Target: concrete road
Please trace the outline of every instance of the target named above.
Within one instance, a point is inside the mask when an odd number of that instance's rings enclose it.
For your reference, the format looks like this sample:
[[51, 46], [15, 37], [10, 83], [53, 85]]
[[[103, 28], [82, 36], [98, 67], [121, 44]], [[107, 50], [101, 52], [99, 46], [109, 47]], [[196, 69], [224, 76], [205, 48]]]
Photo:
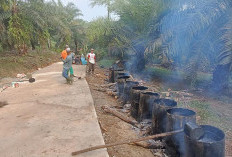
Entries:
[[[61, 75], [62, 67], [62, 63], [57, 63], [52, 65], [34, 73], [33, 76], [37, 81], [34, 83], [21, 83], [19, 88], [10, 88], [1, 93], [0, 94], [0, 101], [6, 101], [10, 104], [0, 109], [0, 157], [67, 157], [71, 156], [71, 152], [93, 146], [104, 144], [104, 142], [98, 122], [91, 93], [87, 83], [85, 79], [76, 80], [72, 86], [65, 84], [65, 80]], [[107, 149], [98, 150], [78, 155], [78, 157], [108, 157]], [[74, 66], [74, 71], [76, 75], [84, 77], [85, 75], [85, 66]]]

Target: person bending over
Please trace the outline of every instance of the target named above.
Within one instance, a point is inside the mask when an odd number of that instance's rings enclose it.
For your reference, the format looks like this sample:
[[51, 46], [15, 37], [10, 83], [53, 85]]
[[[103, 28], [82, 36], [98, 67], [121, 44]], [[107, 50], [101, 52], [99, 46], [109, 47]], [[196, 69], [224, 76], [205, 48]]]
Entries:
[[62, 75], [65, 79], [66, 77], [66, 80], [68, 84], [72, 84], [73, 82], [73, 81], [72, 77], [70, 77], [68, 76], [68, 72], [69, 70], [72, 66], [73, 54], [72, 56], [70, 48], [68, 48], [66, 49], [67, 55], [66, 59], [63, 59], [63, 70]]

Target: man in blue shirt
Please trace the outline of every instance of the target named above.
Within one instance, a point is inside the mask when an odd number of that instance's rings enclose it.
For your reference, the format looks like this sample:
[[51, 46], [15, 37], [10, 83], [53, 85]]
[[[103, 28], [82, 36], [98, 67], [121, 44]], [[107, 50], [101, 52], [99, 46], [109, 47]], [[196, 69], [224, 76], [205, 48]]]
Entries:
[[72, 66], [73, 54], [72, 56], [70, 48], [67, 48], [66, 51], [67, 51], [67, 55], [66, 59], [62, 59], [63, 63], [63, 69], [62, 76], [66, 78], [68, 84], [72, 84], [73, 83], [73, 79], [72, 78], [68, 76], [68, 72], [69, 70]]

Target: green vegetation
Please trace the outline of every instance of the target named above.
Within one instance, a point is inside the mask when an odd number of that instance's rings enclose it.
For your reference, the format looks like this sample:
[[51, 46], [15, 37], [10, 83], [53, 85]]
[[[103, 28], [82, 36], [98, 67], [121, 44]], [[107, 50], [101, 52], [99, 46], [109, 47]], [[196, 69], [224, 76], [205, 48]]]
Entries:
[[192, 102], [185, 104], [186, 105], [180, 104], [181, 107], [185, 107], [190, 109], [194, 109], [192, 110], [196, 111], [197, 115], [198, 116], [200, 117], [198, 122], [201, 124], [208, 124], [210, 120], [211, 121], [218, 121], [218, 122], [220, 121], [218, 116], [217, 116], [215, 112], [214, 114], [212, 107], [211, 109], [211, 105], [206, 102], [196, 101], [192, 101]]
[[26, 55], [22, 56], [20, 55], [8, 54], [1, 57], [0, 58], [0, 66], [1, 64], [0, 73], [0, 78], [7, 77], [14, 77], [19, 73], [26, 73], [31, 72], [38, 69], [49, 65], [54, 62], [59, 61], [59, 58], [60, 54], [50, 51], [46, 51], [42, 52], [38, 51], [33, 51], [31, 52], [30, 52]]
[[[147, 73], [155, 79], [167, 81], [170, 80], [172, 80], [172, 82], [181, 82], [190, 86], [193, 84], [193, 82], [189, 81], [186, 77], [185, 79], [185, 73], [183, 71], [177, 70], [172, 70], [162, 67], [152, 66], [154, 67], [148, 66], [147, 66], [144, 72]], [[205, 73], [201, 72], [198, 72], [197, 77], [194, 83], [194, 85], [194, 87], [203, 87], [203, 85], [206, 86], [211, 82], [212, 78], [212, 74]]]
[[21, 0], [0, 0], [1, 5], [0, 8], [0, 44], [4, 50], [11, 50], [16, 49], [19, 54], [26, 54], [28, 50], [32, 48], [33, 50], [37, 47], [44, 49], [55, 49], [59, 50], [63, 49], [65, 44], [70, 44], [74, 50], [81, 47], [84, 31], [84, 22], [78, 18], [81, 14], [78, 8], [72, 3], [68, 3], [66, 6], [62, 4], [60, 0], [56, 1], [32, 0], [25, 1]]
[[114, 64], [116, 60], [114, 59], [103, 59], [97, 63], [101, 66], [104, 66], [104, 68], [109, 68], [113, 65], [111, 64]]
[[[163, 78], [167, 76], [179, 79], [187, 80], [193, 88], [202, 83], [211, 83], [212, 89], [218, 92], [228, 89], [231, 85], [232, 47], [232, 4], [230, 0], [191, 0], [187, 2], [184, 0], [111, 0], [91, 0], [91, 6], [102, 5], [108, 8], [108, 16], [99, 18], [90, 22], [86, 22], [80, 19], [81, 13], [77, 6], [72, 3], [65, 5], [62, 4], [61, 0], [56, 1], [32, 0], [0, 0], [0, 53], [17, 50], [19, 55], [25, 55], [29, 49], [45, 50], [45, 49], [61, 51], [65, 44], [69, 44], [73, 50], [84, 54], [88, 53], [90, 48], [95, 48], [98, 60], [114, 58], [126, 60], [130, 62], [132, 72], [141, 73], [143, 70], [150, 71], [154, 74]], [[167, 69], [149, 69], [148, 65], [156, 64]], [[110, 18], [112, 14], [117, 15], [117, 19]]]
[[197, 113], [197, 120], [199, 124], [204, 125], [212, 125], [222, 129], [225, 131], [231, 130], [232, 129], [230, 123], [231, 123], [229, 119], [228, 119], [224, 116], [219, 116], [223, 113], [217, 113], [219, 112], [215, 110], [209, 102], [199, 101], [190, 101], [192, 102], [184, 103], [179, 103], [178, 106], [180, 107], [187, 108], [193, 110]]
[[[94, 5], [104, 5], [110, 8], [110, 13], [116, 14], [120, 20], [114, 20], [109, 18], [104, 18], [98, 19], [90, 23], [88, 29], [89, 34], [87, 37], [89, 44], [99, 48], [105, 48], [105, 52], [110, 56], [114, 55], [119, 58], [128, 59], [134, 72], [141, 72], [150, 64], [159, 64], [167, 69], [175, 72], [181, 71], [176, 77], [180, 77], [190, 83], [192, 87], [196, 87], [196, 85], [204, 83], [211, 84], [213, 89], [218, 92], [229, 87], [229, 80], [231, 79], [232, 51], [232, 21], [231, 15], [232, 5], [229, 0], [211, 0], [207, 1], [201, 0], [187, 2], [183, 0], [172, 1], [150, 0], [141, 1], [137, 0], [119, 0], [115, 1], [105, 0], [92, 0]], [[134, 56], [132, 60], [130, 56]], [[222, 75], [225, 77], [220, 77]]]
[[72, 3], [68, 3], [67, 5], [63, 5], [61, 1], [27, 0], [0, 0], [0, 56], [0, 77], [5, 77], [14, 76], [18, 73], [25, 73], [50, 64], [59, 58], [59, 54], [54, 52], [61, 52], [66, 44], [68, 44], [74, 52], [81, 48], [85, 49], [86, 47], [84, 40], [85, 32], [84, 28], [85, 26], [85, 22], [79, 18], [81, 14], [78, 8]]

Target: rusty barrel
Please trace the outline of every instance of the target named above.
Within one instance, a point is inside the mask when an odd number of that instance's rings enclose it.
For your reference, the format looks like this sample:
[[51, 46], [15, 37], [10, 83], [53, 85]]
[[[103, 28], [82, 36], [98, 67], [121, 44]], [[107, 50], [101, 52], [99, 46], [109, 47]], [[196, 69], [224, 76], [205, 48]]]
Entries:
[[138, 120], [141, 121], [144, 119], [151, 119], [152, 117], [152, 113], [153, 105], [155, 100], [160, 98], [160, 95], [158, 93], [152, 92], [141, 92], [140, 94], [139, 109], [138, 116], [139, 116]]
[[138, 117], [139, 101], [140, 99], [140, 92], [144, 91], [148, 89], [148, 87], [142, 86], [138, 86], [136, 87], [132, 87], [130, 93], [131, 101], [130, 99], [131, 105], [131, 116], [135, 118], [136, 120]]
[[139, 83], [135, 81], [126, 81], [124, 85], [123, 96], [123, 104], [126, 104], [129, 100], [130, 102], [130, 94], [131, 88], [139, 85]]
[[167, 117], [167, 110], [173, 108], [177, 106], [177, 102], [171, 99], [167, 99], [161, 98], [162, 99], [158, 99], [154, 100], [154, 102], [152, 112], [152, 132], [153, 134], [162, 133], [166, 131]]
[[[185, 124], [187, 123], [191, 123], [196, 124], [196, 113], [193, 111], [188, 109], [182, 108], [173, 108], [167, 110], [167, 120], [166, 131], [169, 132], [177, 130], [184, 129]], [[167, 150], [172, 152], [171, 154], [178, 156], [184, 156], [185, 154], [185, 147], [184, 132], [182, 132], [166, 138]]]
[[124, 85], [126, 81], [126, 80], [130, 78], [130, 76], [126, 75], [122, 76], [119, 76], [117, 79], [117, 92], [120, 98], [122, 98], [123, 97]]
[[225, 135], [223, 131], [213, 126], [206, 125], [202, 125], [199, 127], [203, 130], [201, 136], [198, 135], [196, 139], [196, 136], [192, 137], [191, 134], [192, 133], [188, 134], [185, 133], [185, 138], [186, 150], [185, 157], [225, 157]]

